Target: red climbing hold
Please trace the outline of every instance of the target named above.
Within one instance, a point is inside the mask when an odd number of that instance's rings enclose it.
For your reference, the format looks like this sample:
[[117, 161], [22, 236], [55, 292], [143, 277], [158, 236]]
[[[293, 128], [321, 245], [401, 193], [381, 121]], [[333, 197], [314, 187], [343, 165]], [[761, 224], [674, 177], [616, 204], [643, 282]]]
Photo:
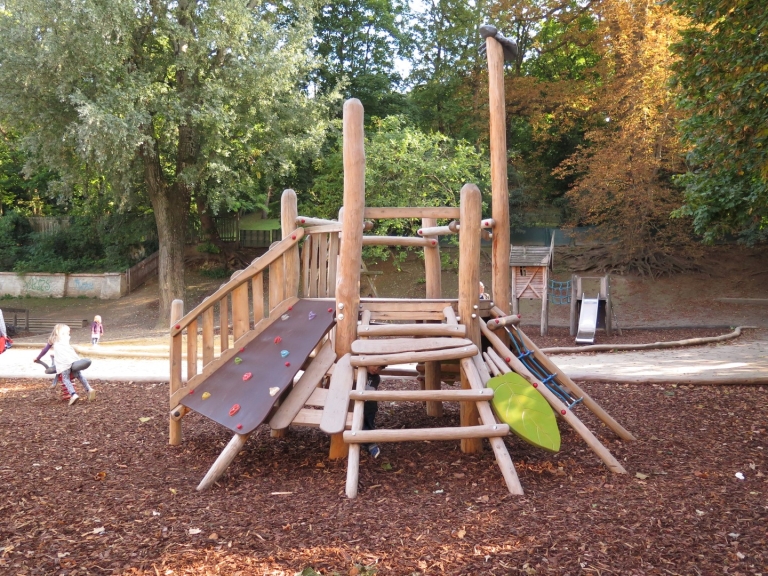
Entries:
[[285, 362], [285, 366], [288, 367], [290, 367], [290, 362]]
[[538, 386], [538, 383], [534, 383], [531, 385], [535, 388], [539, 387]]
[[509, 363], [511, 360], [511, 358], [510, 357], [506, 357], [505, 360], [505, 362]]
[[274, 338], [274, 343], [277, 344], [281, 342], [282, 342], [282, 338], [279, 336], [278, 336]]
[[287, 310], [290, 311], [292, 310], [292, 306], [289, 306]]
[[239, 353], [240, 351], [241, 353], [245, 351], [245, 349], [246, 348], [242, 347], [239, 349]]
[[242, 378], [243, 381], [246, 381], [252, 378], [252, 373], [250, 372], [248, 372], [244, 374]]
[[236, 428], [239, 430], [242, 429], [243, 425], [242, 427], [242, 424], [237, 424]]
[[329, 307], [327, 311], [330, 313], [334, 312], [333, 311], [333, 308]]
[[189, 391], [189, 395], [193, 395], [194, 393], [194, 389], [193, 389]]
[[564, 415], [566, 414], [566, 410], [564, 408], [562, 411], [561, 409], [561, 414]]
[[175, 324], [175, 329], [178, 329], [176, 330], [180, 329], [180, 325], [178, 323], [176, 326]]
[[229, 416], [234, 416], [240, 409], [240, 405], [238, 404], [234, 404], [231, 408], [229, 412]]

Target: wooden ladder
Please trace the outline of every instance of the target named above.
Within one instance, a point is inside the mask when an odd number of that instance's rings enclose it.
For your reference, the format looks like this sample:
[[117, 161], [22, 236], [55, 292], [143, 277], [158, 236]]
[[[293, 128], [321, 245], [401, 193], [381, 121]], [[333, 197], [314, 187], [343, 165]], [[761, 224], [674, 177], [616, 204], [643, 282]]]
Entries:
[[[458, 440], [469, 438], [488, 438], [511, 494], [522, 494], [522, 488], [502, 437], [509, 433], [508, 425], [499, 423], [492, 412], [489, 402], [493, 397], [493, 390], [484, 386], [490, 377], [476, 345], [470, 340], [464, 338], [466, 327], [457, 323], [452, 307], [448, 306], [443, 311], [447, 323], [437, 324], [402, 324], [370, 325], [371, 310], [363, 310], [357, 338], [352, 345], [352, 353], [344, 356], [335, 367], [320, 428], [329, 433], [343, 432], [344, 441], [349, 444], [348, 467], [346, 493], [349, 498], [356, 497], [358, 490], [360, 445], [369, 443], [415, 441]], [[472, 426], [401, 429], [362, 430], [364, 401], [377, 401], [476, 402], [482, 423]], [[438, 362], [458, 359], [471, 388], [455, 390], [377, 391], [365, 390], [367, 379], [367, 367], [416, 362]], [[350, 400], [354, 402], [351, 429], [346, 430], [348, 405]], [[370, 339], [373, 337], [388, 337], [385, 339]], [[356, 382], [353, 368], [357, 368]]]

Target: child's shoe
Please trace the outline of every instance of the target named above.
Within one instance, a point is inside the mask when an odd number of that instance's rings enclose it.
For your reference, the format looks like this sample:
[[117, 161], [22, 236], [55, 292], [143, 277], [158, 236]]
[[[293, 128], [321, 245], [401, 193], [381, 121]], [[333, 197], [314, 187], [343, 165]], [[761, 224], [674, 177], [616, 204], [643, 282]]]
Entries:
[[369, 454], [375, 459], [380, 455], [381, 451], [379, 446], [375, 444], [372, 444], [368, 449]]
[[88, 391], [88, 400], [90, 401], [94, 401], [96, 397], [96, 390], [92, 388]]
[[77, 394], [73, 394], [70, 399], [68, 404], [71, 406], [76, 403], [79, 398], [79, 397]]

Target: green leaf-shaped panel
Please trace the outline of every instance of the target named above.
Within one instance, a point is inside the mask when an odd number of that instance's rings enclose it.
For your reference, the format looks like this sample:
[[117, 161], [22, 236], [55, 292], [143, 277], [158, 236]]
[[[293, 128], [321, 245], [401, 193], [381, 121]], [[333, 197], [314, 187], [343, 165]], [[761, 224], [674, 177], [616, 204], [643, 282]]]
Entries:
[[555, 416], [550, 406], [541, 394], [525, 379], [513, 371], [490, 379], [486, 386], [494, 390], [492, 407], [501, 421], [509, 425], [511, 430], [526, 442], [543, 449], [553, 452], [558, 452], [560, 448], [560, 435]]

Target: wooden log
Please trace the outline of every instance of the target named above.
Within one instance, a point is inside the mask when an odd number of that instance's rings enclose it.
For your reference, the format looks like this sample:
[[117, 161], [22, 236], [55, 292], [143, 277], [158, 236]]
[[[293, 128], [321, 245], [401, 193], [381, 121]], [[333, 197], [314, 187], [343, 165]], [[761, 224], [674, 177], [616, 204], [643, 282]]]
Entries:
[[519, 325], [521, 319], [521, 315], [516, 315], [505, 316], [500, 318], [496, 318], [488, 321], [487, 325], [489, 329], [494, 330], [500, 329], [506, 326], [515, 326]]
[[310, 297], [310, 276], [312, 243], [312, 235], [308, 235], [301, 248], [301, 256], [302, 278], [301, 292], [304, 297]]
[[459, 208], [453, 207], [366, 207], [364, 213], [364, 218], [373, 220], [380, 219], [413, 218], [418, 219], [424, 218], [447, 219], [456, 219], [460, 217]]
[[250, 328], [250, 307], [248, 295], [248, 284], [244, 283], [234, 288], [232, 292], [232, 319], [234, 340], [237, 340], [245, 334]]
[[324, 234], [329, 234], [333, 233], [337, 234], [342, 231], [342, 222], [338, 222], [332, 225], [318, 226], [304, 229], [308, 235], [318, 237]]
[[[417, 230], [417, 235], [425, 237], [431, 237], [445, 235], [449, 235], [457, 233], [457, 231], [451, 230], [447, 225], [443, 226], [428, 226], [422, 223], [422, 228]], [[428, 219], [433, 221], [435, 219]]]
[[263, 273], [258, 273], [253, 278], [251, 284], [254, 325], [256, 324], [264, 318], [264, 312], [265, 308], [264, 303], [263, 278]]
[[[359, 479], [359, 468], [360, 448], [360, 444], [352, 444], [349, 446], [347, 475], [346, 482], [346, 493], [348, 498], [355, 498], [357, 495]], [[364, 415], [364, 401], [356, 401], [354, 404], [351, 429], [354, 432], [360, 431], [363, 427]], [[357, 392], [364, 392], [367, 384], [367, 370], [364, 366], [357, 369], [357, 376], [355, 390]], [[364, 311], [361, 317], [361, 325], [366, 326], [370, 323], [371, 315], [369, 311]]]
[[198, 341], [197, 327], [198, 323], [196, 319], [188, 325], [186, 342], [187, 344], [187, 379], [189, 380], [197, 374], [198, 368], [198, 355], [197, 351]]
[[509, 427], [505, 424], [494, 424], [489, 426], [482, 425], [439, 428], [405, 429], [390, 429], [362, 430], [357, 432], [349, 431], [344, 431], [344, 440], [348, 443], [366, 443], [420, 441], [440, 441], [489, 438], [506, 436], [509, 432]]
[[[300, 257], [298, 243], [286, 251], [284, 259], [285, 285], [285, 290], [284, 295], [287, 297], [294, 297], [298, 296], [300, 279]], [[297, 196], [294, 190], [290, 189], [285, 189], [281, 196], [281, 232], [283, 237], [287, 237], [297, 227], [296, 220], [298, 217], [297, 200]]]
[[505, 365], [499, 367], [503, 373], [512, 370], [523, 377], [536, 388], [553, 408], [558, 416], [562, 418], [579, 434], [586, 443], [603, 461], [611, 472], [626, 474], [626, 470], [610, 452], [579, 419], [576, 415], [563, 404], [550, 390], [531, 374], [527, 368], [503, 343], [498, 336], [481, 323], [481, 330], [498, 354], [504, 359]]
[[333, 226], [341, 224], [338, 221], [297, 215], [294, 224], [293, 228], [296, 228], [298, 226], [306, 226], [310, 227], [319, 226]]
[[502, 374], [499, 368], [488, 354], [484, 352], [483, 357], [487, 366], [491, 372], [494, 377]]
[[703, 337], [672, 341], [638, 344], [601, 344], [570, 347], [558, 347], [542, 348], [541, 352], [548, 355], [557, 354], [566, 354], [586, 352], [605, 351], [647, 350], [650, 349], [666, 349], [680, 347], [701, 345], [726, 341], [736, 338], [740, 336], [744, 327], [736, 327], [732, 332], [722, 335], [714, 337]]
[[201, 315], [202, 321], [202, 345], [203, 367], [204, 368], [214, 360], [214, 312], [212, 307], [205, 310]]
[[[482, 204], [480, 190], [473, 184], [465, 184], [461, 191], [460, 212], [462, 227], [459, 239], [459, 296], [458, 311], [462, 323], [467, 326], [467, 336], [476, 346], [480, 345], [479, 321], [477, 311], [479, 299], [479, 284], [480, 240], [479, 236]], [[476, 404], [462, 403], [460, 409], [460, 421], [462, 427], [474, 426], [480, 421]], [[478, 439], [462, 439], [461, 448], [463, 453], [474, 453], [482, 451], [482, 442]], [[471, 387], [463, 371], [461, 377], [461, 386], [465, 389]]]
[[[502, 439], [497, 437], [488, 438], [492, 448], [498, 465], [510, 493], [514, 495], [522, 495], [524, 492], [512, 460]], [[479, 354], [470, 359], [462, 359], [461, 364], [462, 368], [466, 373], [471, 388], [476, 391], [488, 390], [484, 386], [490, 378], [485, 369], [483, 369], [484, 377], [477, 368], [478, 364], [485, 366]], [[488, 426], [498, 423], [488, 401], [477, 402], [477, 407], [481, 423]]]
[[328, 248], [328, 288], [327, 293], [328, 297], [335, 297], [337, 282], [338, 281], [337, 274], [338, 259], [340, 244], [340, 237], [338, 233], [334, 234], [330, 234]]
[[356, 338], [358, 314], [360, 273], [362, 261], [363, 214], [365, 206], [365, 168], [363, 107], [358, 99], [349, 99], [344, 103], [343, 122], [344, 203], [343, 224], [343, 236], [340, 249], [338, 272], [340, 278], [336, 288], [337, 311], [336, 338], [335, 343], [337, 357], [341, 357], [350, 352], [352, 343]]
[[229, 294], [224, 294], [222, 298], [219, 301], [219, 334], [220, 354], [230, 348], [229, 329]]
[[466, 334], [466, 327], [462, 325], [453, 326], [449, 326], [445, 324], [385, 324], [381, 325], [358, 326], [357, 333], [359, 337], [407, 336], [434, 337], [450, 337], [463, 338]]
[[[169, 389], [169, 395], [172, 399], [174, 395], [182, 386], [182, 334], [178, 333], [170, 336], [170, 366]], [[182, 438], [181, 422], [171, 419], [169, 421], [169, 445], [180, 445]], [[183, 316], [183, 300], [176, 299], [172, 301], [170, 321], [172, 329]], [[171, 400], [171, 408], [178, 403]]]
[[269, 307], [270, 312], [281, 302], [286, 298], [285, 293], [285, 259], [281, 257], [272, 262], [269, 267], [268, 281]]
[[388, 354], [378, 354], [360, 355], [352, 356], [350, 362], [352, 366], [382, 366], [394, 364], [401, 364], [458, 359], [474, 355], [479, 349], [473, 344], [465, 347], [442, 350], [419, 352], [412, 352]]
[[328, 235], [323, 234], [318, 237], [318, 289], [317, 289], [319, 297], [328, 297]]
[[[291, 423], [292, 426], [302, 426], [319, 428], [323, 412], [322, 410], [307, 408], [302, 408]], [[337, 437], [341, 438], [341, 442], [346, 447], [341, 451], [342, 457], [346, 455], [348, 446], [344, 443], [342, 434], [331, 436], [331, 438]], [[350, 428], [352, 421], [352, 413], [347, 414], [346, 428]]]
[[190, 409], [185, 406], [179, 404], [177, 406], [170, 410], [170, 416], [171, 420], [178, 422], [188, 413], [190, 412]]
[[271, 418], [269, 424], [272, 429], [282, 429], [287, 428], [321, 382], [335, 360], [336, 356], [331, 343], [327, 340], [300, 378], [294, 385], [291, 391], [275, 412]]
[[328, 395], [324, 409], [320, 429], [327, 434], [337, 434], [343, 432], [349, 407], [349, 396], [354, 380], [354, 373], [350, 361], [350, 354], [346, 354], [336, 362], [330, 383]]
[[[439, 248], [436, 238], [426, 235], [427, 238], [433, 242], [433, 246], [424, 249], [426, 295], [427, 299], [438, 299], [442, 297], [441, 270], [441, 262]], [[429, 390], [439, 390], [441, 386], [440, 364], [436, 362], [426, 362], [425, 367], [424, 389]], [[426, 412], [428, 416], [439, 417], [443, 416], [443, 405], [439, 402], [429, 400], [426, 404]], [[422, 218], [422, 229], [434, 228], [437, 222], [435, 218]]]
[[492, 216], [495, 224], [492, 247], [492, 299], [505, 313], [509, 315], [510, 291], [510, 281], [509, 266], [510, 244], [508, 188], [505, 97], [504, 92], [504, 59], [503, 50], [499, 42], [493, 38], [487, 38], [486, 41], [489, 81], [490, 151], [492, 202]]
[[437, 246], [437, 239], [428, 239], [417, 237], [380, 236], [363, 236], [362, 243], [365, 246], [375, 245], [388, 246], [424, 247]]
[[557, 374], [560, 382], [577, 397], [582, 397], [582, 404], [595, 414], [604, 423], [620, 437], [625, 440], [636, 440], [636, 438], [613, 418], [595, 401], [582, 389], [577, 385], [548, 358], [535, 343], [528, 338], [522, 330], [517, 330], [528, 349], [534, 351], [534, 355], [538, 362], [552, 374]]
[[352, 344], [352, 352], [355, 354], [386, 354], [427, 351], [449, 349], [458, 347], [469, 346], [473, 344], [471, 340], [460, 338], [392, 338], [394, 339], [374, 340], [355, 340]]
[[232, 439], [218, 457], [198, 486], [196, 491], [203, 491], [210, 487], [224, 472], [241, 450], [250, 435], [245, 435], [235, 434]]
[[493, 390], [483, 388], [478, 390], [405, 390], [389, 391], [352, 391], [350, 394], [350, 400], [369, 401], [415, 402], [430, 401], [447, 401], [451, 402], [486, 401], [490, 401], [493, 396]]

